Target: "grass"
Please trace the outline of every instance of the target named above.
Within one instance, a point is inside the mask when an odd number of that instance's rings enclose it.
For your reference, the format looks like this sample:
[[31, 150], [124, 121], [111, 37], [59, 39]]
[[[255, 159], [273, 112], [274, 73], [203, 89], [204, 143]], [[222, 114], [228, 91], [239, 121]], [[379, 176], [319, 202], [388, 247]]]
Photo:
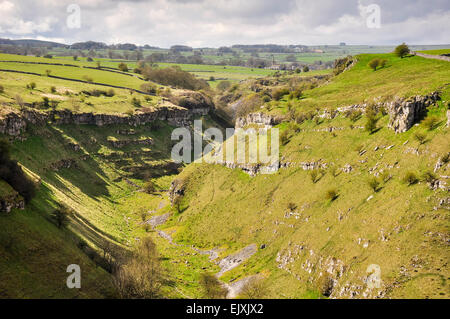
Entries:
[[433, 55], [437, 55], [450, 54], [450, 49], [440, 49], [436, 50], [427, 50], [419, 51], [417, 52]]
[[[432, 60], [414, 56], [408, 57], [403, 59], [396, 57], [392, 54], [382, 54], [372, 55], [364, 54], [358, 56], [358, 63], [352, 68], [336, 77], [328, 84], [304, 92], [304, 98], [300, 99], [295, 105], [300, 110], [322, 109], [326, 108], [330, 109], [359, 103], [390, 100], [395, 97], [409, 97], [415, 95], [428, 94], [442, 87], [450, 76], [450, 64], [444, 61]], [[366, 64], [375, 57], [387, 60], [386, 66], [376, 71], [371, 70]], [[271, 112], [277, 113], [285, 111], [285, 103], [281, 104]]]

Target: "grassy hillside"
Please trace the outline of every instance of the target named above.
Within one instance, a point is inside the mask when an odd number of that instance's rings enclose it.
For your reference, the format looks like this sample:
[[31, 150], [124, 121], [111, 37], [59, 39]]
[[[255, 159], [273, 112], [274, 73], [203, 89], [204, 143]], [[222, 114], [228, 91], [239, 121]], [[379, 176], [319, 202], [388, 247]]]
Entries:
[[[447, 298], [449, 293], [447, 261], [448, 225], [446, 200], [449, 192], [441, 189], [432, 190], [425, 179], [430, 174], [448, 184], [449, 168], [447, 164], [433, 173], [434, 168], [439, 159], [446, 158], [450, 148], [448, 130], [445, 126], [449, 93], [446, 89], [440, 102], [429, 108], [428, 117], [438, 118], [438, 126], [429, 130], [425, 121], [402, 134], [397, 134], [387, 128], [388, 116], [379, 115], [378, 128], [373, 135], [358, 127], [366, 125], [364, 117], [355, 122], [340, 116], [332, 120], [306, 121], [300, 125], [285, 123], [278, 125], [281, 130], [290, 130], [289, 139], [280, 151], [283, 162], [291, 164], [272, 175], [258, 175], [252, 178], [239, 170], [232, 170], [219, 165], [191, 164], [177, 178], [186, 190], [179, 213], [174, 215], [161, 229], [171, 231], [177, 243], [192, 245], [206, 249], [218, 248], [222, 258], [251, 244], [260, 247], [255, 255], [220, 278], [228, 283], [258, 274], [264, 276], [268, 288], [267, 296], [278, 298], [298, 298], [328, 295], [329, 276], [339, 282], [332, 290], [334, 297], [350, 297], [352, 291], [358, 298], [380, 296], [394, 298]], [[330, 83], [305, 92], [306, 99], [298, 101], [298, 108], [317, 106], [336, 107], [375, 98], [381, 95], [385, 98], [431, 92], [447, 82], [450, 68], [446, 62], [427, 60], [417, 57], [401, 59], [388, 55], [380, 56], [389, 60], [387, 68], [374, 72], [367, 67], [367, 62], [375, 56], [363, 55], [355, 67], [333, 79]], [[370, 289], [364, 281], [368, 274], [366, 270], [372, 264], [380, 266], [382, 283], [381, 289]], [[320, 169], [304, 171], [301, 164], [305, 163], [320, 162], [325, 165]], [[344, 265], [344, 271], [328, 271], [331, 259], [334, 265]], [[421, 134], [426, 135], [424, 144], [415, 137]], [[405, 179], [412, 174], [418, 178], [410, 183]], [[342, 170], [349, 165], [353, 168], [347, 173]]]
[[[377, 55], [357, 55], [358, 63], [349, 70], [338, 75], [331, 82], [314, 89], [305, 91], [303, 96], [298, 101], [291, 101], [292, 106], [304, 111], [319, 109], [335, 109], [339, 107], [368, 102], [389, 101], [396, 97], [409, 97], [415, 95], [429, 94], [449, 83], [450, 75], [450, 67], [447, 61], [432, 60], [414, 56], [407, 57], [402, 59], [391, 54]], [[385, 67], [374, 71], [368, 66], [369, 61], [375, 58], [385, 59], [387, 62]], [[279, 103], [274, 108], [273, 113], [282, 113], [287, 110], [286, 103]]]
[[[428, 183], [438, 180], [449, 185], [449, 130], [446, 126], [450, 88], [446, 85], [450, 76], [449, 62], [412, 57], [401, 59], [389, 54], [358, 56], [358, 63], [350, 69], [330, 79], [303, 78], [303, 74], [282, 74], [259, 81], [252, 79], [221, 93], [220, 98], [230, 95], [239, 99], [305, 84], [299, 97], [275, 99], [257, 105], [258, 110], [283, 115], [294, 109], [299, 112], [320, 111], [353, 104], [429, 93], [442, 87], [442, 100], [430, 106], [424, 119], [405, 133], [397, 134], [387, 128], [388, 116], [380, 112], [377, 116], [377, 129], [370, 134], [364, 128], [367, 119], [364, 115], [351, 119], [340, 115], [332, 119], [306, 119], [298, 125], [286, 117], [278, 127], [284, 136], [281, 147], [281, 160], [286, 166], [273, 174], [251, 177], [239, 169], [230, 169], [219, 165], [191, 164], [183, 168], [170, 161], [172, 126], [160, 121], [142, 126], [111, 125], [100, 127], [85, 125], [56, 125], [49, 123], [43, 127], [30, 125], [21, 137], [12, 141], [11, 155], [39, 185], [37, 194], [23, 211], [15, 209], [9, 214], [0, 215], [0, 297], [25, 297], [102, 298], [115, 296], [110, 274], [101, 268], [99, 258], [111, 244], [121, 250], [131, 250], [143, 237], [151, 236], [156, 243], [167, 278], [163, 288], [163, 296], [169, 298], [192, 298], [205, 296], [198, 279], [206, 272], [221, 273], [220, 280], [231, 286], [243, 279], [258, 275], [264, 284], [262, 297], [283, 298], [316, 298], [329, 297], [448, 298], [448, 191], [438, 187], [433, 190]], [[159, 106], [163, 96], [149, 97], [116, 88], [114, 96], [88, 96], [80, 92], [93, 90], [99, 86], [39, 76], [0, 72], [0, 83], [5, 89], [0, 98], [2, 112], [21, 107], [16, 96], [20, 95], [25, 103], [39, 102], [46, 96], [59, 102], [56, 108], [87, 112], [129, 113], [145, 106]], [[12, 68], [45, 74], [46, 69], [75, 78], [82, 78], [84, 70], [96, 81], [139, 88], [139, 78], [104, 71], [81, 68], [0, 62], [0, 68]], [[82, 271], [82, 290], [70, 290], [65, 287], [66, 266], [73, 263], [80, 264]], [[256, 252], [228, 271], [218, 261], [247, 247], [256, 247]], [[61, 203], [74, 210], [67, 227], [59, 230], [52, 218], [52, 212]], [[381, 268], [382, 287], [373, 289], [367, 286], [368, 268], [372, 264]], [[244, 69], [227, 67], [225, 76], [235, 80], [253, 77]], [[184, 65], [189, 71], [221, 77], [223, 67], [197, 69], [195, 65]], [[170, 206], [169, 191], [172, 181], [182, 189], [178, 201]], [[375, 57], [388, 60], [385, 67], [373, 72], [366, 64]], [[304, 170], [304, 163], [320, 163], [320, 169]], [[0, 179], [0, 190], [11, 195], [13, 190]], [[204, 117], [206, 127], [218, 126], [213, 117]], [[149, 180], [156, 186], [153, 192], [144, 191]], [[131, 104], [134, 96], [142, 101], [141, 107]], [[0, 60], [13, 60], [18, 57], [4, 55]], [[267, 74], [255, 68], [254, 72], [257, 77]], [[36, 89], [25, 88], [31, 82], [36, 82]], [[438, 161], [445, 164], [435, 170]]]

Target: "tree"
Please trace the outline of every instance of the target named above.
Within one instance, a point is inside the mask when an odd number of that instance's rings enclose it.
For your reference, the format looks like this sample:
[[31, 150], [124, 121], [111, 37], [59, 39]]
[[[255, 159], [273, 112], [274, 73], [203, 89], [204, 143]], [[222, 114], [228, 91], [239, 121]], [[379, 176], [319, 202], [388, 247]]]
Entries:
[[209, 273], [203, 273], [200, 277], [200, 284], [203, 290], [204, 297], [210, 299], [222, 299], [226, 298], [227, 292], [227, 290], [220, 282], [215, 276]]
[[150, 180], [148, 181], [144, 184], [144, 190], [147, 194], [151, 194], [155, 193], [156, 189], [155, 185], [153, 181]]
[[303, 68], [303, 72], [309, 72], [310, 70], [308, 66], [304, 66]]
[[380, 64], [380, 59], [376, 58], [372, 59], [369, 63], [368, 66], [374, 70], [375, 72], [377, 68]]
[[224, 81], [220, 81], [217, 85], [217, 89], [222, 90], [220, 91], [224, 91], [230, 88], [231, 86], [231, 82], [227, 80], [222, 80]]
[[404, 43], [396, 47], [394, 51], [395, 55], [401, 58], [402, 58], [409, 54], [410, 52], [410, 50], [408, 46]]
[[124, 72], [128, 72], [128, 68], [127, 64], [126, 64], [122, 62], [122, 63], [119, 64], [118, 67], [120, 71]]
[[[163, 269], [160, 261], [160, 257], [155, 244], [149, 237], [142, 239], [140, 244], [131, 255], [122, 257], [113, 271], [113, 281], [121, 298], [128, 299], [152, 299], [160, 297], [160, 292], [165, 279]], [[118, 260], [120, 257], [116, 257]]]
[[72, 213], [72, 211], [66, 206], [62, 205], [52, 212], [52, 217], [53, 219], [58, 228], [62, 228], [66, 227], [69, 222], [69, 218]]

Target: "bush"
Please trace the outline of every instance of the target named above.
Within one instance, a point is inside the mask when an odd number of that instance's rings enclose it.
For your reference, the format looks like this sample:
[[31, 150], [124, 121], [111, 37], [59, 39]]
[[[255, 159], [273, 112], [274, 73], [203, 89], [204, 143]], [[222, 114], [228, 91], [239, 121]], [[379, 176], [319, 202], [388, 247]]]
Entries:
[[394, 53], [397, 56], [402, 58], [409, 54], [410, 52], [410, 50], [408, 46], [404, 43], [395, 48]]
[[55, 86], [51, 86], [50, 91], [52, 93], [56, 93], [56, 87]]
[[93, 58], [92, 57], [88, 57], [87, 60], [87, 62], [93, 62]]
[[118, 66], [118, 69], [123, 72], [128, 72], [128, 68], [127, 64], [126, 64], [122, 62], [122, 64], [121, 62]]
[[381, 183], [380, 182], [377, 178], [373, 177], [368, 180], [368, 184], [370, 187], [374, 192], [378, 192], [379, 188]]
[[292, 212], [296, 210], [297, 209], [297, 205], [295, 203], [291, 202], [289, 202], [287, 206], [288, 210]]
[[144, 190], [147, 194], [151, 194], [155, 193], [156, 189], [155, 185], [153, 181], [150, 180], [148, 181], [144, 184]]
[[436, 129], [439, 124], [439, 118], [435, 116], [428, 116], [423, 122], [424, 126], [430, 131]]
[[280, 135], [280, 140], [282, 145], [285, 145], [289, 143], [291, 136], [291, 131], [289, 129], [285, 129]]
[[157, 89], [155, 85], [151, 83], [143, 83], [140, 87], [141, 91], [152, 94], [156, 94]]
[[242, 288], [240, 295], [241, 298], [248, 299], [261, 299], [266, 297], [268, 293], [268, 287], [264, 280], [261, 278], [253, 278], [246, 282]]
[[273, 99], [277, 101], [281, 100], [284, 96], [290, 93], [288, 89], [286, 88], [282, 88], [284, 89], [278, 89], [274, 91], [272, 95]]
[[314, 183], [318, 182], [319, 178], [319, 171], [318, 169], [314, 169], [310, 171], [310, 176], [313, 183]]
[[414, 138], [418, 141], [420, 145], [424, 144], [426, 141], [426, 137], [427, 137], [425, 133], [420, 132], [416, 132], [414, 135]]
[[53, 58], [53, 56], [49, 54], [47, 54], [42, 57], [46, 58], [50, 58], [49, 59]]
[[429, 171], [425, 171], [422, 175], [422, 180], [428, 183], [432, 183], [437, 180], [437, 177], [433, 172]]
[[4, 92], [4, 88], [1, 84], [0, 86], [0, 94], [3, 94]]
[[333, 201], [337, 199], [339, 195], [338, 194], [337, 190], [333, 188], [328, 190], [327, 191], [325, 195], [325, 198], [328, 200]]
[[222, 80], [224, 81], [220, 81], [217, 85], [217, 89], [221, 90], [219, 91], [224, 91], [228, 90], [231, 86], [231, 82], [226, 80]]
[[403, 182], [407, 184], [409, 186], [417, 183], [419, 180], [416, 173], [411, 171], [410, 171], [406, 173], [403, 178]]
[[204, 298], [211, 299], [222, 299], [226, 298], [227, 292], [227, 290], [215, 276], [211, 274], [207, 273], [203, 273], [200, 277], [200, 284], [202, 288]]
[[36, 83], [34, 82], [32, 82], [28, 84], [27, 85], [26, 87], [31, 90], [35, 89], [36, 87]]
[[356, 121], [361, 118], [362, 115], [362, 111], [360, 110], [351, 110], [346, 113], [346, 117], [351, 118], [349, 119], [353, 122], [357, 122]]
[[365, 130], [369, 132], [371, 135], [377, 128], [377, 124], [378, 120], [377, 118], [372, 116], [368, 116], [366, 122], [365, 126]]
[[153, 299], [161, 297], [161, 290], [164, 280], [164, 271], [161, 265], [160, 257], [155, 244], [149, 237], [145, 237], [141, 241], [138, 247], [130, 255], [120, 256], [114, 256], [115, 261], [112, 265], [113, 282], [121, 298], [126, 299]]
[[375, 71], [376, 71], [377, 68], [380, 64], [380, 59], [376, 58], [375, 58], [371, 60], [368, 64], [369, 67]]
[[115, 91], [112, 89], [108, 89], [105, 95], [105, 96], [109, 97], [113, 97], [115, 95]]
[[62, 205], [55, 210], [54, 210], [52, 214], [52, 218], [58, 228], [65, 228], [68, 224], [70, 220], [69, 218], [72, 214], [72, 213], [71, 209], [65, 206]]
[[131, 101], [131, 103], [134, 107], [138, 108], [141, 107], [141, 102], [138, 98], [134, 97], [133, 97]]
[[145, 79], [164, 85], [168, 85], [182, 88], [192, 90], [198, 90], [210, 88], [208, 84], [205, 80], [198, 79], [192, 74], [188, 72], [181, 70], [181, 68], [177, 66], [165, 68], [159, 68], [146, 66], [143, 70], [142, 74], [143, 74]]

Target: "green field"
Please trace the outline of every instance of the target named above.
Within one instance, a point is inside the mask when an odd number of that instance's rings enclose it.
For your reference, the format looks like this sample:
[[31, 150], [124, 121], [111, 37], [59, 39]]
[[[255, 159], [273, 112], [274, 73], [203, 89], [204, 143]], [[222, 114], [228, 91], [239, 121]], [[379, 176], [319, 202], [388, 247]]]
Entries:
[[[179, 64], [181, 68], [209, 81], [212, 87], [225, 78], [236, 84], [225, 91], [207, 90], [214, 101], [230, 98], [223, 108], [237, 107], [239, 101], [267, 96], [270, 100], [256, 105], [258, 111], [280, 116], [282, 121], [277, 127], [284, 136], [279, 156], [286, 165], [273, 174], [261, 174], [251, 177], [238, 168], [232, 169], [219, 165], [197, 163], [174, 166], [171, 160], [173, 126], [159, 120], [151, 124], [132, 127], [125, 125], [57, 125], [50, 123], [40, 126], [29, 124], [20, 137], [0, 136], [11, 140], [11, 156], [37, 184], [37, 194], [23, 211], [14, 208], [10, 214], [0, 213], [0, 298], [117, 298], [109, 273], [102, 268], [99, 260], [109, 244], [125, 251], [133, 249], [143, 237], [150, 236], [157, 244], [166, 278], [162, 290], [164, 298], [207, 298], [199, 281], [204, 272], [219, 273], [218, 261], [252, 244], [257, 248], [255, 254], [218, 278], [229, 285], [251, 276], [259, 276], [264, 284], [259, 298], [410, 298], [449, 298], [448, 209], [445, 203], [449, 191], [444, 188], [431, 189], [428, 180], [432, 178], [449, 184], [448, 154], [450, 150], [447, 110], [450, 99], [450, 66], [447, 62], [412, 56], [401, 59], [390, 53], [358, 55], [356, 65], [335, 77], [330, 70], [295, 73], [227, 66]], [[38, 105], [45, 97], [58, 102], [55, 108], [81, 112], [130, 115], [143, 107], [158, 107], [163, 101], [163, 95], [148, 96], [125, 89], [114, 89], [114, 96], [90, 96], [82, 92], [109, 87], [48, 77], [45, 70], [51, 70], [50, 74], [80, 81], [86, 75], [99, 83], [137, 89], [145, 82], [136, 77], [81, 66], [96, 66], [96, 62], [74, 61], [69, 57], [40, 58], [1, 54], [0, 69], [34, 72], [42, 76], [0, 71], [0, 116]], [[375, 130], [370, 133], [365, 130], [367, 119], [363, 114], [353, 120], [342, 115], [329, 119], [316, 116], [326, 109], [428, 94], [441, 89], [441, 100], [429, 107], [423, 119], [405, 133], [396, 134], [388, 127], [389, 115], [378, 112]], [[81, 264], [83, 271], [83, 289], [75, 291], [65, 287], [66, 266], [73, 263]], [[74, 210], [67, 228], [57, 228], [51, 214], [60, 203]], [[373, 289], [367, 286], [367, 269], [372, 264], [381, 268], [382, 287]], [[301, 86], [301, 94], [276, 100], [273, 96], [278, 89], [292, 90]], [[171, 204], [168, 192], [174, 179], [182, 188], [179, 200]], [[0, 200], [16, 194], [9, 184], [0, 179]], [[218, 113], [203, 118], [205, 127], [220, 127]], [[367, 66], [373, 58], [387, 59], [385, 67], [374, 71]], [[297, 123], [287, 116], [293, 112], [316, 115]], [[153, 228], [146, 226], [153, 217], [166, 215], [168, 220]], [[19, 63], [14, 61], [75, 64], [79, 67]], [[327, 164], [314, 170], [303, 170], [304, 163]], [[101, 66], [116, 68], [119, 62], [102, 59]], [[216, 261], [209, 260], [206, 249], [218, 252]], [[155, 190], [149, 193], [144, 190], [147, 181], [154, 182]], [[404, 178], [410, 173], [417, 179], [410, 183]], [[143, 105], [132, 105], [132, 98], [138, 98]], [[445, 163], [435, 170], [437, 161]], [[175, 65], [161, 63], [160, 68]], [[118, 147], [117, 141], [129, 142]], [[26, 88], [33, 81], [36, 88]], [[312, 76], [330, 74], [319, 79]], [[139, 143], [152, 140], [147, 146]], [[173, 94], [182, 90], [172, 89]]]

